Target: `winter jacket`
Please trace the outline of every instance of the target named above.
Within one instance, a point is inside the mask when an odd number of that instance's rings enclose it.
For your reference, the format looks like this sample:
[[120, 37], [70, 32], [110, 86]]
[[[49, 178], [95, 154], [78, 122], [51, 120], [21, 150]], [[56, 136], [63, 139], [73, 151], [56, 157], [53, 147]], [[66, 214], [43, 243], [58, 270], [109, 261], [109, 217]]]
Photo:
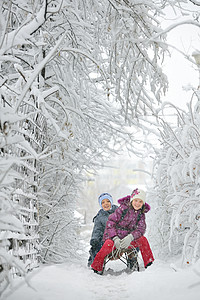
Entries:
[[[150, 210], [150, 207], [146, 202], [144, 208], [144, 212], [142, 212], [142, 209], [135, 211], [130, 202], [130, 196], [128, 196], [117, 200], [120, 205], [115, 211], [112, 215], [109, 216], [103, 238], [103, 242], [107, 239], [111, 239], [116, 236], [117, 236], [121, 239], [131, 233], [133, 236], [135, 241], [136, 240], [140, 238], [140, 237], [144, 235], [146, 229], [145, 214], [146, 213]], [[122, 218], [123, 214], [122, 211], [127, 210], [126, 214]], [[141, 215], [137, 224], [137, 222], [138, 216], [140, 213]]]
[[94, 246], [100, 243], [102, 244], [103, 236], [107, 221], [109, 216], [116, 210], [118, 206], [114, 205], [112, 205], [112, 207], [109, 211], [105, 211], [102, 209], [100, 209], [96, 216], [93, 218], [94, 226], [92, 233], [91, 239], [90, 241], [90, 245], [93, 246]]

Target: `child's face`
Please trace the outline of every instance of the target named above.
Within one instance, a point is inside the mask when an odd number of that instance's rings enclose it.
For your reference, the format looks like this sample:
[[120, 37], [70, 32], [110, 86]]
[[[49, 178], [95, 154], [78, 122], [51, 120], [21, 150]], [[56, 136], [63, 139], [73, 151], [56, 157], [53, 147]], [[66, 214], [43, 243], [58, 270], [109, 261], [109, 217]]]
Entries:
[[132, 205], [135, 210], [137, 210], [141, 209], [144, 203], [143, 200], [139, 199], [140, 198], [136, 198], [132, 200]]
[[111, 202], [107, 199], [103, 199], [101, 203], [102, 207], [105, 211], [107, 211], [111, 209]]

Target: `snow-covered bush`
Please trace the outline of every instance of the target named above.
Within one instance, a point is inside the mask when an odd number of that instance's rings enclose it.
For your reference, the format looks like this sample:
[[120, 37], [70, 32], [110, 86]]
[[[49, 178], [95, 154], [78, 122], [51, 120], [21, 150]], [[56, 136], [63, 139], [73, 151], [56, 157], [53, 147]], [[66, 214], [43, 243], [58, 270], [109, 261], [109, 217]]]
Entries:
[[[188, 108], [188, 113], [176, 108], [177, 118], [177, 124], [173, 125], [163, 120], [159, 123], [162, 125], [161, 136], [161, 151], [158, 152], [155, 161], [155, 167], [154, 172], [156, 185], [153, 192], [157, 205], [155, 209], [155, 222], [153, 227], [157, 229], [154, 237], [157, 239], [157, 246], [159, 245], [160, 254], [165, 257], [168, 256], [181, 255], [182, 259], [182, 264], [191, 264], [199, 259], [200, 247], [200, 128], [200, 117], [199, 113], [200, 103], [200, 96], [199, 91], [195, 91]], [[196, 105], [193, 104], [196, 98]], [[164, 104], [163, 109], [168, 104]]]

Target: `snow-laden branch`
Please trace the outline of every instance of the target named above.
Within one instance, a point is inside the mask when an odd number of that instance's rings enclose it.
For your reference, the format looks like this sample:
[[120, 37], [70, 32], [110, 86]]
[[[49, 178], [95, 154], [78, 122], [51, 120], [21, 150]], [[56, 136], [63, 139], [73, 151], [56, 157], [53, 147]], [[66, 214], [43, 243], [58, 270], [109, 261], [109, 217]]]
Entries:
[[157, 111], [158, 115], [161, 110], [163, 112], [163, 116], [164, 114], [163, 109], [164, 111], [165, 106], [168, 106], [166, 105], [173, 107], [176, 111], [179, 117], [183, 122], [184, 124], [185, 122], [183, 118], [180, 113], [180, 111], [183, 112], [185, 111], [181, 109], [177, 107], [177, 106], [170, 102], [166, 101], [162, 103], [161, 107], [157, 109]]
[[150, 176], [151, 176], [153, 175], [149, 172], [145, 170], [141, 169], [133, 169], [133, 172], [140, 172], [148, 174]]
[[15, 107], [15, 111], [17, 112], [21, 103], [26, 95], [26, 94], [30, 88], [32, 84], [38, 75], [44, 67], [56, 53], [60, 45], [65, 37], [66, 33], [58, 40], [58, 41], [51, 51], [48, 54], [42, 61], [34, 70], [24, 87], [17, 103]]
[[90, 55], [85, 51], [81, 50], [77, 48], [71, 48], [67, 47], [69, 48], [62, 48], [61, 52], [65, 52], [63, 51], [75, 53], [82, 55], [92, 61], [97, 67], [102, 74], [104, 78], [106, 81], [107, 83], [107, 76], [101, 67], [99, 62], [94, 59], [95, 58]]
[[[156, 41], [157, 39], [158, 38], [174, 29], [179, 26], [184, 25], [193, 25], [199, 27], [200, 27], [200, 23], [196, 21], [190, 20], [184, 20], [186, 21], [182, 21], [172, 24], [163, 30], [156, 34], [152, 36], [149, 40], [150, 41]], [[159, 42], [160, 44], [160, 41]]]
[[191, 2], [195, 5], [200, 6], [200, 1], [194, 0], [188, 0]]
[[[121, 4], [117, 1], [108, 0], [111, 5], [119, 12], [121, 11], [123, 12], [127, 12], [132, 13], [134, 11], [135, 14], [136, 12], [137, 6], [141, 6], [148, 7], [148, 9], [156, 10], [160, 10], [158, 8], [153, 2], [144, 0], [143, 1], [139, 0], [135, 0], [133, 4], [133, 2], [129, 4], [128, 1], [124, 1], [126, 5]], [[114, 4], [117, 2], [119, 4]]]
[[20, 63], [20, 60], [18, 58], [9, 56], [7, 55], [1, 55], [0, 57], [0, 61], [3, 62], [7, 62]]
[[0, 51], [0, 56], [7, 52], [10, 49], [15, 46], [25, 44], [29, 44], [29, 40], [32, 33], [36, 31], [45, 21], [45, 17], [46, 1], [43, 1], [43, 5], [40, 10], [36, 15], [36, 16], [33, 20], [31, 14], [30, 17], [26, 19], [24, 24], [23, 24], [18, 28], [17, 29], [10, 32], [5, 35]]

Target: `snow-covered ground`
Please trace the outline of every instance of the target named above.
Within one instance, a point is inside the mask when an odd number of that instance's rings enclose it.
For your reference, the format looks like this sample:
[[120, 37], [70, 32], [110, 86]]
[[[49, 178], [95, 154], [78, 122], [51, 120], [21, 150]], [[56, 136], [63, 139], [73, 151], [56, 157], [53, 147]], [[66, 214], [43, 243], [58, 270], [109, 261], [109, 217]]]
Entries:
[[134, 272], [130, 274], [123, 272], [125, 265], [118, 261], [112, 261], [107, 268], [115, 270], [115, 275], [108, 271], [102, 276], [94, 273], [87, 266], [87, 260], [86, 257], [78, 263], [67, 263], [59, 265], [43, 266], [28, 275], [29, 285], [22, 279], [15, 280], [15, 287], [13, 291], [8, 291], [4, 294], [3, 299], [12, 300], [102, 300], [113, 299], [157, 300], [199, 300], [200, 294], [200, 273], [198, 276], [198, 270], [200, 270], [200, 266], [192, 267], [185, 269], [179, 269], [173, 264], [169, 264], [159, 260], [155, 260], [154, 264], [145, 270], [141, 266], [141, 272]]
[[89, 224], [81, 229], [80, 236], [83, 250], [80, 250], [80, 260], [73, 262], [67, 262], [62, 264], [52, 265], [43, 265], [36, 269], [27, 276], [27, 282], [22, 278], [15, 279], [13, 287], [6, 291], [1, 300], [96, 300], [119, 300], [123, 299], [130, 300], [187, 300], [199, 300], [200, 294], [200, 261], [193, 266], [182, 270], [179, 266], [180, 264], [178, 260], [168, 262], [160, 260], [155, 256], [155, 262], [148, 268], [144, 270], [142, 259], [140, 253], [138, 259], [140, 267], [140, 272], [134, 272], [130, 274], [126, 273], [126, 266], [119, 260], [110, 262], [106, 265], [105, 274], [102, 276], [94, 273], [91, 269], [87, 267], [87, 263], [92, 224]]

